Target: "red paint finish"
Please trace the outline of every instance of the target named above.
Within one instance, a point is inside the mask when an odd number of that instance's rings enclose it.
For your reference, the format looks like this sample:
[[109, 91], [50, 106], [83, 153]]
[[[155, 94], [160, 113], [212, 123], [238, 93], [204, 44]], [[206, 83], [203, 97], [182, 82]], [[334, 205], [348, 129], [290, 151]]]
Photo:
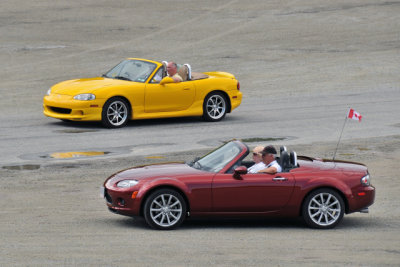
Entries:
[[[239, 141], [232, 141], [210, 153], [220, 160], [213, 163], [215, 166], [203, 158], [192, 165], [181, 163], [170, 163], [137, 167], [125, 170], [113, 175], [104, 182], [106, 205], [113, 211], [123, 215], [138, 216], [143, 214], [143, 209], [146, 198], [155, 190], [166, 187], [174, 190], [181, 194], [187, 203], [187, 209], [192, 217], [213, 215], [220, 216], [232, 215], [241, 216], [262, 216], [267, 215], [300, 216], [305, 198], [315, 190], [325, 188], [334, 190], [342, 197], [345, 204], [345, 213], [350, 213], [364, 209], [373, 204], [375, 197], [375, 188], [371, 186], [363, 186], [360, 181], [362, 177], [368, 174], [367, 167], [361, 164], [352, 162], [336, 162], [320, 160], [308, 157], [298, 157], [298, 166], [292, 167], [281, 173], [275, 174], [234, 174], [235, 168], [246, 164], [243, 160], [249, 152], [249, 148]], [[117, 183], [124, 180], [137, 180], [137, 184], [128, 188], [118, 188]], [[223, 156], [218, 155], [222, 151]]]
[[281, 173], [273, 175], [269, 174], [261, 173], [259, 174], [249, 174], [243, 175], [241, 181], [233, 178], [232, 174], [217, 174], [214, 178], [212, 188], [213, 186], [213, 211], [218, 212], [269, 212], [278, 211], [286, 205], [292, 193], [294, 187], [295, 181], [293, 177], [290, 173]]

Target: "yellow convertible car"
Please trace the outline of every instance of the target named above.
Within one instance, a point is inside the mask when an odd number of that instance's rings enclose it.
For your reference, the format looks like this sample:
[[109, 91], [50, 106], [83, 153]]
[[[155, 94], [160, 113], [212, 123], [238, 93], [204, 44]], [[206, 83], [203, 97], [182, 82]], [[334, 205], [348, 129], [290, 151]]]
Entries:
[[50, 88], [43, 100], [44, 115], [66, 121], [101, 121], [105, 127], [115, 128], [125, 126], [128, 120], [190, 116], [201, 116], [208, 121], [218, 121], [222, 119], [229, 113], [240, 105], [242, 98], [239, 81], [232, 74], [225, 72], [210, 72], [200, 73], [192, 72], [189, 64], [179, 65], [178, 72], [184, 81], [175, 83], [173, 79], [167, 76], [166, 68], [167, 62], [158, 62], [150, 60], [134, 58], [124, 60], [101, 77], [70, 80], [58, 83]]

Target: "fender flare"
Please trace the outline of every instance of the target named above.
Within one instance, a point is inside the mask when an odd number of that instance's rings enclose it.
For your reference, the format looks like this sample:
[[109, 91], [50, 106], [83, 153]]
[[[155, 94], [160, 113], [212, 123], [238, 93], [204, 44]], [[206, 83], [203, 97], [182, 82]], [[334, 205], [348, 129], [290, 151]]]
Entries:
[[182, 195], [187, 205], [187, 210], [189, 213], [190, 209], [190, 204], [189, 199], [187, 195], [188, 191], [190, 194], [190, 189], [182, 182], [176, 179], [169, 177], [162, 177], [157, 179], [156, 179], [149, 183], [143, 186], [139, 191], [137, 197], [138, 200], [140, 200], [140, 208], [139, 212], [142, 216], [143, 215], [143, 211], [144, 205], [148, 196], [155, 191], [162, 188], [169, 188], [175, 190]]

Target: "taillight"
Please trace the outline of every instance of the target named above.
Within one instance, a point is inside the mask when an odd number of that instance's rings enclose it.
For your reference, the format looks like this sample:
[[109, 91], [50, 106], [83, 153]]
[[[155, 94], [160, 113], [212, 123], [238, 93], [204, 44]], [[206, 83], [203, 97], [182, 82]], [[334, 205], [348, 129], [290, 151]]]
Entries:
[[237, 82], [237, 90], [240, 90], [240, 84], [241, 83]]

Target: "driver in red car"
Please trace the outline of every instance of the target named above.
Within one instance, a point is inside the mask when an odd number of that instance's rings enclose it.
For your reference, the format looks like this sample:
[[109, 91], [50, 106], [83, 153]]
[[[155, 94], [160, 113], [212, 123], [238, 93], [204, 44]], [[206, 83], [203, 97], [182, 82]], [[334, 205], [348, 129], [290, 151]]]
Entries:
[[269, 145], [264, 148], [262, 152], [262, 160], [266, 166], [265, 168], [257, 172], [262, 173], [266, 173], [273, 174], [281, 172], [282, 170], [281, 166], [278, 163], [275, 159], [275, 156], [277, 153], [276, 149], [273, 146]]

